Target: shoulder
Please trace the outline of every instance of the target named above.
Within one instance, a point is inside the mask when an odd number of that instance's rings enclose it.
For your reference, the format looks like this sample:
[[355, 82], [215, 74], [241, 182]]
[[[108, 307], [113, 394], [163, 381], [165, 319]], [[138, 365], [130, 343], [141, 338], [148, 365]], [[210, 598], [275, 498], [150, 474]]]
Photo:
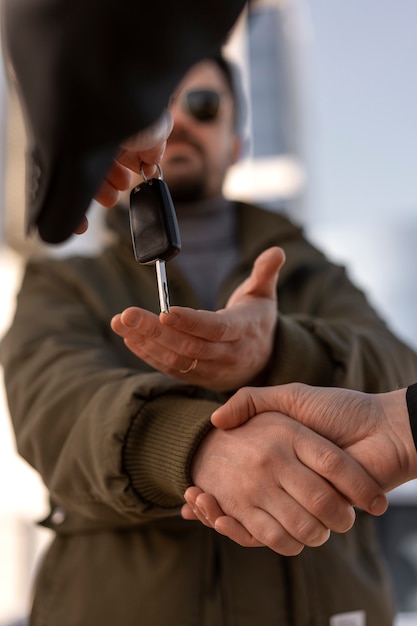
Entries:
[[248, 246], [252, 249], [255, 244], [257, 249], [264, 249], [275, 245], [284, 248], [287, 258], [286, 266], [295, 257], [298, 263], [302, 261], [313, 262], [317, 261], [324, 262], [328, 261], [325, 254], [314, 245], [307, 237], [302, 226], [294, 222], [286, 215], [278, 210], [264, 208], [253, 204], [238, 202], [237, 207], [241, 240], [244, 247]]

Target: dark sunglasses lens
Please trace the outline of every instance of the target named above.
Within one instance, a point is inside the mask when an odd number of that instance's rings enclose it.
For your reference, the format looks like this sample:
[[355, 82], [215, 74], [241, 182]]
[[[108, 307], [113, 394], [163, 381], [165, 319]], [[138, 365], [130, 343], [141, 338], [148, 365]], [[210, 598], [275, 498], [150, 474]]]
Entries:
[[206, 122], [214, 120], [218, 114], [220, 103], [220, 94], [214, 91], [208, 90], [197, 90], [186, 93], [186, 97], [187, 107], [190, 114], [199, 121]]

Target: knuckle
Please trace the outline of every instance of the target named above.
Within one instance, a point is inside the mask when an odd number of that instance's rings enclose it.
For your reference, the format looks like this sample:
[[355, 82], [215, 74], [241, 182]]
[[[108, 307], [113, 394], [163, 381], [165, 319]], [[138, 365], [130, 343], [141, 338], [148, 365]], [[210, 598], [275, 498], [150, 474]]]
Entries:
[[183, 332], [193, 334], [199, 332], [200, 324], [201, 323], [199, 317], [196, 316], [195, 312], [192, 312], [192, 315], [188, 316], [184, 316], [176, 326]]
[[309, 503], [309, 509], [314, 516], [321, 519], [326, 512], [330, 516], [334, 515], [336, 508], [334, 500], [337, 496], [333, 491], [325, 490], [317, 490], [312, 494]]
[[209, 356], [209, 347], [206, 341], [200, 340], [195, 342], [189, 346], [189, 353], [193, 358], [197, 358], [199, 360], [207, 360]]
[[154, 340], [156, 340], [160, 338], [162, 330], [161, 326], [159, 324], [150, 324], [148, 329], [147, 332], [147, 338]]
[[199, 360], [207, 357], [207, 346], [205, 341], [192, 337], [183, 337], [180, 348], [181, 355], [194, 359], [195, 358]]
[[330, 530], [323, 527], [315, 531], [317, 532], [312, 533], [308, 541], [303, 542], [310, 547], [317, 547], [322, 545], [327, 542], [330, 536]]
[[261, 541], [267, 546], [274, 551], [285, 556], [295, 556], [301, 552], [306, 544], [290, 535], [285, 531], [274, 530], [267, 533]]
[[[185, 370], [188, 366], [180, 356], [175, 354], [170, 354], [172, 355], [167, 355], [165, 359], [164, 364], [168, 371], [171, 371], [175, 375], [182, 373], [181, 370]], [[190, 376], [190, 371], [186, 376]]]
[[340, 452], [336, 449], [325, 449], [327, 450], [321, 453], [318, 459], [319, 466], [323, 476], [331, 478], [336, 474], [340, 473], [344, 470], [345, 464]]
[[218, 342], [227, 341], [231, 333], [231, 328], [229, 323], [225, 321], [222, 321], [218, 327], [217, 326], [216, 331], [214, 334], [214, 338], [213, 340]]
[[354, 522], [354, 513], [352, 507], [335, 492], [326, 490], [325, 492], [321, 491], [311, 498], [309, 505], [309, 511], [318, 520], [327, 527], [336, 532], [345, 532], [351, 528]]
[[309, 546], [314, 547], [321, 545], [327, 541], [330, 535], [330, 530], [321, 524], [317, 519], [311, 518], [299, 522], [298, 527], [295, 529], [294, 533], [298, 540], [302, 543]]

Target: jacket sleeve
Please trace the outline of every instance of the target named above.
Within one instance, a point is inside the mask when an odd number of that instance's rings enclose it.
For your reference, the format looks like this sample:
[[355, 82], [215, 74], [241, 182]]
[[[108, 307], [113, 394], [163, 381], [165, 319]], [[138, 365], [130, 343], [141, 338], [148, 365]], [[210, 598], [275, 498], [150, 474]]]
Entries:
[[140, 523], [150, 517], [178, 514], [184, 491], [191, 483], [189, 475], [190, 460], [201, 439], [210, 428], [210, 414], [220, 404], [201, 388], [185, 385], [171, 377], [156, 372], [136, 358], [132, 366], [122, 340], [112, 333], [109, 324], [111, 316], [94, 290], [88, 288], [88, 275], [82, 281], [62, 263], [29, 264], [20, 290], [15, 318], [1, 345], [1, 354], [8, 400], [19, 452], [42, 476], [54, 503], [79, 518], [120, 525]]
[[347, 387], [369, 392], [382, 392], [406, 386], [417, 379], [417, 354], [393, 333], [369, 303], [364, 293], [351, 283], [344, 268], [331, 263], [320, 254], [315, 262], [300, 266], [288, 274], [278, 290], [279, 313], [274, 352], [264, 383], [270, 385], [298, 381], [314, 385]]

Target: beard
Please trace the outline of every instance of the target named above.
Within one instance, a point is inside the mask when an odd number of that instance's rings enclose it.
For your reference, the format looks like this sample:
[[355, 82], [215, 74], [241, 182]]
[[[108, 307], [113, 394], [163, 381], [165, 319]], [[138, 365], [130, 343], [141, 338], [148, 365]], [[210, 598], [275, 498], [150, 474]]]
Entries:
[[185, 203], [198, 202], [202, 200], [206, 197], [205, 182], [202, 177], [198, 177], [194, 175], [193, 177], [175, 177], [173, 181], [169, 182], [167, 181], [173, 202], [176, 203]]
[[[201, 170], [195, 170], [181, 167], [175, 168], [175, 162], [180, 163], [182, 158], [179, 154], [178, 157], [172, 156], [173, 170], [171, 174], [168, 162], [165, 168], [163, 163], [164, 175], [164, 180], [168, 185], [173, 201], [180, 203], [185, 203], [196, 202], [202, 200], [206, 197], [206, 176], [203, 165]], [[184, 129], [175, 130], [175, 126], [168, 141], [173, 141], [185, 142], [191, 145], [201, 156], [202, 163], [206, 162], [205, 159], [204, 151], [198, 142]]]

